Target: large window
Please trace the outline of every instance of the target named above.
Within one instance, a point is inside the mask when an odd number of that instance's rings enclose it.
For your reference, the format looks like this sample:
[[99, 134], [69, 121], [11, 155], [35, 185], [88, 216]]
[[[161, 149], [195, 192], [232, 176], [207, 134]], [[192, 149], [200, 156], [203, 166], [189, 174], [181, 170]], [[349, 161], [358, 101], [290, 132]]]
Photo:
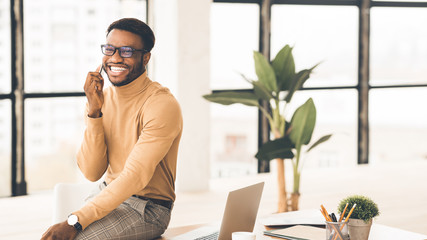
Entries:
[[81, 97], [79, 98], [57, 98], [49, 99], [43, 98], [26, 100], [26, 105], [25, 114], [26, 118], [25, 125], [25, 154], [28, 189], [30, 192], [42, 189], [52, 189], [55, 184], [59, 182], [76, 182], [80, 180], [80, 172], [77, 166], [75, 156], [83, 137], [84, 127], [84, 120], [85, 98]]
[[[212, 5], [211, 14], [211, 89], [223, 89], [250, 88], [251, 84], [245, 81], [240, 74], [243, 74], [251, 79], [255, 79], [256, 77], [253, 65], [253, 51], [258, 50], [259, 22], [259, 6], [255, 4], [232, 5], [228, 4], [219, 3]], [[235, 17], [237, 12], [239, 12], [239, 17]]]
[[11, 106], [10, 100], [0, 100], [0, 160], [0, 197], [5, 196], [9, 196], [11, 191], [11, 134], [10, 130], [11, 110], [10, 106]]
[[305, 86], [355, 86], [357, 83], [357, 54], [358, 14], [357, 7], [351, 6], [327, 6], [275, 5], [272, 8], [271, 33], [271, 56], [274, 57], [277, 52], [284, 46], [288, 44], [294, 47], [293, 52], [297, 69], [310, 68], [316, 64], [320, 63]]
[[[23, 0], [23, 17], [17, 20], [21, 22], [25, 19], [23, 26], [24, 40], [24, 86], [23, 97], [23, 104], [17, 104], [12, 108], [18, 96], [11, 87], [14, 76], [11, 71], [11, 26], [16, 29], [19, 25], [11, 25], [9, 1], [0, 1], [0, 12], [0, 63], [4, 69], [0, 73], [0, 141], [0, 181], [1, 187], [0, 196], [36, 191], [52, 188], [55, 183], [80, 181], [81, 177], [75, 162], [75, 156], [83, 136], [85, 99], [82, 91], [87, 72], [95, 70], [101, 62], [100, 44], [105, 42], [106, 29], [111, 22], [123, 17], [133, 17], [146, 21], [147, 5], [146, 0], [78, 0], [74, 1], [32, 0]], [[11, 143], [11, 130], [21, 129], [17, 121], [11, 122], [12, 115], [23, 116], [23, 145], [18, 141], [17, 146]], [[12, 177], [15, 171], [20, 179], [24, 171], [26, 184], [20, 184], [21, 190], [17, 193], [12, 189], [17, 180]], [[18, 150], [24, 149], [20, 155], [24, 155], [24, 164], [19, 164], [17, 158], [10, 155]], [[17, 170], [13, 169], [15, 163]]]
[[11, 87], [10, 77], [11, 61], [10, 62], [11, 48], [10, 41], [11, 41], [9, 5], [11, 1], [0, 1], [0, 65], [3, 69], [0, 73], [0, 187], [0, 197], [10, 195], [11, 191], [11, 133], [10, 129], [11, 121], [11, 101], [6, 99], [6, 94], [10, 93]]
[[414, 9], [414, 8], [377, 8], [372, 8], [371, 17], [371, 84], [375, 86], [411, 84], [427, 84], [427, 29], [421, 26], [420, 23], [427, 23], [427, 8]]
[[[251, 79], [257, 78], [254, 71], [253, 52], [258, 49], [259, 21], [259, 6], [255, 4], [234, 5], [218, 3], [212, 5], [211, 12], [211, 90], [248, 88], [252, 85], [245, 81], [241, 74]], [[223, 177], [253, 174], [257, 172], [257, 161], [254, 156], [257, 150], [257, 109], [241, 105], [223, 106], [216, 104], [211, 104], [211, 122], [210, 147], [211, 177]], [[240, 17], [235, 17], [238, 11]]]
[[[259, 5], [261, 15], [249, 17], [248, 13], [238, 16], [247, 23], [233, 27], [236, 33], [252, 24], [255, 18], [269, 29], [260, 29], [258, 39], [262, 39], [259, 47], [272, 58], [284, 45], [288, 44], [294, 47], [293, 51], [297, 71], [320, 63], [304, 86], [303, 90], [296, 94], [291, 105], [295, 108], [304, 102], [309, 96], [313, 98], [317, 108], [317, 123], [313, 138], [329, 133], [333, 134], [332, 138], [309, 156], [307, 165], [315, 167], [324, 166], [346, 166], [358, 163], [373, 163], [427, 159], [427, 152], [425, 148], [427, 137], [425, 124], [427, 116], [422, 104], [425, 100], [424, 92], [427, 86], [427, 59], [427, 30], [422, 27], [422, 23], [427, 23], [427, 0], [405, 1], [383, 1], [301, 0], [297, 1], [287, 0], [266, 1], [242, 0], [214, 0], [214, 8], [231, 11], [253, 5]], [[251, 59], [247, 52], [243, 53], [239, 47], [237, 51], [225, 51], [230, 59]], [[249, 85], [229, 85], [223, 84], [221, 90], [241, 88], [244, 92]], [[229, 30], [214, 30], [213, 37], [227, 35]], [[269, 131], [265, 125], [259, 128], [260, 136]], [[214, 58], [212, 65], [222, 64], [220, 58]], [[223, 42], [217, 49], [227, 49], [227, 42]], [[216, 78], [213, 77], [212, 89], [216, 90]], [[244, 39], [241, 46], [245, 45], [253, 39]], [[238, 64], [232, 62], [223, 68], [229, 68]], [[231, 79], [225, 74], [221, 79]]]
[[427, 150], [425, 146], [427, 146], [427, 108], [424, 107], [427, 100], [427, 88], [409, 88], [379, 89], [371, 90], [370, 95], [371, 150], [370, 162], [376, 163], [409, 162], [423, 160], [427, 160]]
[[304, 155], [304, 167], [309, 167], [313, 168], [322, 167], [342, 167], [353, 166], [357, 164], [357, 91], [353, 89], [346, 89], [344, 90], [322, 90], [300, 91], [295, 94], [290, 105], [289, 112], [294, 112], [298, 106], [302, 105], [309, 97], [313, 98], [317, 112], [315, 129], [312, 138], [313, 143], [321, 137], [328, 134], [333, 134], [333, 138], [314, 149], [308, 154]]

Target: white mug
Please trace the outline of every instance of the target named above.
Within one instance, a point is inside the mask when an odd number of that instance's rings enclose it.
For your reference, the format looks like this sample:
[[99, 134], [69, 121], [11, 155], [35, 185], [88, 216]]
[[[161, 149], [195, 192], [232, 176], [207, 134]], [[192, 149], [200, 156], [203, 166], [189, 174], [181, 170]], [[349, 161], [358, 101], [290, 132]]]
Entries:
[[256, 238], [256, 237], [255, 233], [249, 232], [233, 232], [232, 235], [232, 240], [255, 240]]

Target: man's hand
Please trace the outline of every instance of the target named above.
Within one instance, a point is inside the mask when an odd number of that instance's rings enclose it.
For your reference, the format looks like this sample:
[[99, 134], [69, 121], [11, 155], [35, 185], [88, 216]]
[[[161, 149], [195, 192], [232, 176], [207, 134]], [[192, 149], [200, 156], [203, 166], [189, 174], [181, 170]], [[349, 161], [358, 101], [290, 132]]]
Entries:
[[76, 237], [77, 233], [77, 231], [74, 227], [69, 225], [66, 221], [59, 223], [52, 226], [44, 233], [41, 239], [42, 240], [72, 240]]
[[85, 93], [88, 100], [89, 107], [88, 112], [88, 116], [94, 118], [101, 117], [101, 109], [104, 102], [103, 89], [104, 84], [104, 80], [100, 73], [100, 70], [102, 65], [101, 65], [97, 68], [96, 72], [89, 72], [85, 83], [84, 88]]

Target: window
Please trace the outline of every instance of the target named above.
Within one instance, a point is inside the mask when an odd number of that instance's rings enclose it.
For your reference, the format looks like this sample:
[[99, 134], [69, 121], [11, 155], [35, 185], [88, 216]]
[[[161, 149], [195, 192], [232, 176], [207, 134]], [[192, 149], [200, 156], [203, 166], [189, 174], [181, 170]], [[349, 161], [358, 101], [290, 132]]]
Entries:
[[211, 148], [210, 153], [211, 165], [211, 175], [213, 178], [220, 177], [234, 177], [243, 175], [254, 174], [257, 172], [257, 159], [254, 157], [257, 151], [257, 109], [241, 105], [224, 106], [211, 103], [211, 132], [210, 136]]
[[11, 104], [10, 100], [0, 100], [0, 151], [0, 197], [6, 196], [10, 196], [11, 190], [11, 133], [10, 129], [11, 123]]
[[84, 111], [86, 99], [82, 98], [54, 98], [52, 99], [30, 99], [26, 100], [25, 125], [25, 148], [27, 179], [29, 192], [45, 189], [52, 189], [54, 185], [59, 182], [74, 182], [78, 181], [80, 176], [75, 157], [80, 143], [83, 137], [84, 127]]
[[[253, 52], [258, 49], [259, 21], [259, 6], [255, 4], [226, 4], [218, 3], [211, 6], [211, 90], [227, 89], [251, 88], [250, 84], [246, 82], [240, 74], [252, 79], [257, 78], [254, 71]], [[257, 151], [257, 125], [258, 113], [256, 108], [240, 105], [224, 106], [216, 104], [211, 104], [211, 128], [210, 141], [211, 177], [226, 177], [253, 174], [257, 173], [257, 161], [254, 156]], [[239, 17], [236, 17], [236, 12], [239, 12]]]
[[[352, 165], [356, 155], [358, 163], [368, 163], [368, 154], [373, 162], [392, 162], [410, 155], [412, 159], [425, 159], [427, 154], [422, 148], [425, 144], [425, 127], [414, 124], [409, 127], [410, 123], [421, 121], [426, 122], [424, 112], [419, 104], [424, 98], [423, 92], [427, 86], [426, 74], [427, 32], [420, 24], [427, 21], [427, 0], [414, 0], [370, 1], [371, 7], [362, 5], [357, 1], [323, 1], [299, 0], [301, 1], [272, 1], [271, 9], [260, 9], [266, 22], [271, 24], [270, 29], [263, 29], [271, 45], [261, 42], [261, 48], [269, 50], [272, 59], [285, 44], [293, 46], [297, 71], [320, 63], [304, 86], [304, 89], [296, 94], [291, 105], [296, 108], [309, 97], [313, 98], [318, 110], [318, 118], [314, 135], [321, 131], [321, 135], [330, 133], [334, 136], [320, 148], [313, 150], [324, 151], [316, 154], [316, 159], [309, 164], [315, 167], [328, 166]], [[215, 4], [220, 8], [226, 8], [232, 11], [255, 2], [262, 8], [262, 1], [229, 1], [225, 4], [223, 0], [217, 0]], [[223, 90], [247, 87], [223, 84]], [[240, 51], [233, 51], [229, 54], [242, 54], [231, 58], [237, 59], [245, 57]], [[251, 24], [242, 24], [233, 28], [241, 30]], [[370, 127], [359, 127], [358, 121], [370, 124]], [[268, 130], [264, 125], [259, 131], [260, 136]], [[217, 35], [226, 35], [226, 31], [219, 28]], [[361, 93], [369, 91], [369, 97], [365, 98]], [[393, 146], [389, 154], [385, 154], [385, 149]], [[244, 44], [254, 40], [245, 38]], [[408, 139], [411, 132], [416, 139]], [[358, 139], [358, 135], [371, 137]], [[252, 21], [244, 15], [245, 22]], [[221, 64], [213, 61], [212, 66]], [[369, 152], [368, 142], [373, 151]], [[222, 79], [232, 79], [224, 75]], [[359, 22], [369, 23], [360, 26]], [[367, 46], [368, 51], [361, 51]]]
[[[10, 45], [11, 37], [9, 7], [10, 1], [2, 1], [0, 5], [0, 13], [1, 11], [0, 20], [1, 24], [0, 33], [0, 60], [2, 69], [7, 70], [11, 69], [10, 59], [11, 53], [11, 43]], [[9, 93], [11, 90], [11, 85], [10, 80], [11, 76], [10, 71], [1, 71], [0, 80], [0, 94], [5, 93]]]
[[[24, 28], [26, 49], [25, 50], [25, 92], [80, 92], [88, 71], [94, 70], [99, 64], [102, 56], [99, 45], [105, 42], [105, 32], [109, 24], [123, 16], [145, 19], [146, 6], [145, 1], [139, 0], [117, 1], [112, 0], [104, 1], [97, 0], [96, 9], [93, 2], [81, 0], [71, 1], [52, 1], [37, 14], [29, 14], [35, 9], [39, 9], [39, 4], [33, 1], [25, 0], [24, 5], [25, 24]], [[43, 81], [33, 81], [32, 77], [34, 72], [40, 73]], [[43, 61], [31, 61], [35, 58], [43, 58]], [[86, 59], [95, 59], [89, 64]], [[108, 16], [103, 14], [95, 14], [109, 12]], [[90, 13], [89, 16], [79, 13]], [[91, 39], [90, 43], [86, 39]]]
[[273, 5], [272, 9], [271, 32], [271, 57], [273, 58], [281, 48], [287, 44], [294, 47], [293, 52], [297, 70], [309, 68], [320, 63], [305, 85], [305, 87], [321, 86], [355, 86], [357, 83], [357, 61], [358, 11], [357, 7], [351, 6], [316, 6], [284, 5]]
[[[0, 196], [25, 194], [27, 190], [24, 180], [26, 180], [29, 191], [33, 192], [52, 188], [54, 184], [60, 181], [76, 181], [80, 176], [76, 170], [75, 156], [77, 147], [82, 139], [84, 121], [82, 120], [86, 100], [82, 91], [83, 85], [87, 72], [95, 69], [99, 64], [102, 55], [100, 51], [99, 45], [105, 42], [105, 31], [110, 23], [122, 17], [135, 17], [146, 21], [146, 0], [134, 0], [118, 1], [114, 0], [76, 1], [50, 1], [41, 8], [38, 1], [24, 0], [23, 10], [24, 16], [19, 21], [24, 17], [24, 54], [25, 76], [24, 107], [10, 108], [17, 101], [11, 88], [10, 42], [11, 38], [11, 28], [0, 28], [0, 49], [2, 53], [0, 57], [4, 71], [0, 77], [0, 109], [2, 113], [0, 117], [0, 186], [7, 186], [0, 189]], [[16, 131], [17, 123], [11, 122], [12, 110], [24, 118], [24, 146], [18, 146], [25, 150], [25, 166], [18, 165], [17, 172], [21, 173], [25, 169], [26, 177], [11, 180], [11, 164], [19, 161], [10, 154], [17, 151], [16, 145], [12, 150], [10, 125]], [[2, 24], [10, 26], [10, 16], [5, 16], [10, 10], [9, 1], [3, 1], [0, 7]], [[97, 27], [87, 31], [87, 24]], [[92, 39], [88, 45], [87, 38]], [[100, 12], [109, 14], [96, 14]]]
[[357, 91], [353, 89], [346, 89], [344, 90], [323, 90], [301, 91], [297, 92], [293, 98], [292, 102], [289, 106], [289, 113], [293, 113], [296, 109], [311, 97], [315, 103], [316, 109], [316, 124], [310, 144], [312, 144], [324, 135], [332, 134], [332, 137], [326, 142], [320, 145], [304, 156], [304, 168], [335, 167], [346, 167], [356, 165], [357, 161]]
[[407, 84], [427, 84], [427, 57], [427, 29], [422, 27], [418, 23], [427, 22], [427, 8], [373, 8], [371, 12], [371, 20], [372, 24], [371, 31], [371, 84], [377, 86]]
[[[223, 4], [219, 3], [212, 5], [211, 20], [211, 89], [226, 89], [251, 88], [251, 85], [244, 80], [240, 74], [243, 74], [249, 78], [255, 79], [255, 75], [253, 59], [253, 51], [258, 51], [259, 9], [258, 5], [252, 4]], [[236, 17], [236, 12], [239, 12], [239, 17]]]
[[380, 163], [407, 162], [420, 160], [427, 161], [427, 124], [427, 110], [424, 105], [427, 101], [427, 88], [407, 88], [385, 89], [375, 89], [370, 91], [370, 126], [371, 144], [370, 161], [375, 164]]

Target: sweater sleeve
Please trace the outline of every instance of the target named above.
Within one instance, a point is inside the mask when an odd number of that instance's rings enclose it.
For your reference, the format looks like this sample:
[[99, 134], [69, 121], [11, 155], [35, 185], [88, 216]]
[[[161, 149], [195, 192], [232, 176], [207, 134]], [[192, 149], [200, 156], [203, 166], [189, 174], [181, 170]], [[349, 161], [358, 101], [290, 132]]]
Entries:
[[102, 117], [98, 118], [91, 118], [87, 116], [87, 110], [86, 112], [86, 129], [84, 135], [83, 141], [81, 145], [80, 149], [77, 154], [77, 163], [80, 169], [87, 179], [91, 181], [97, 181], [102, 177], [106, 170], [108, 165], [107, 156], [107, 147], [105, 141], [104, 134], [104, 130], [103, 126]]
[[74, 213], [79, 217], [79, 221], [84, 229], [93, 222], [104, 217], [127, 199], [141, 190], [148, 184], [154, 173], [157, 166], [162, 160], [168, 152], [173, 142], [180, 134], [182, 130], [182, 117], [180, 108], [173, 95], [162, 93], [157, 93], [149, 98], [145, 104], [146, 108], [143, 113], [143, 126], [142, 131], [137, 141], [127, 159], [123, 170], [118, 177], [114, 180], [102, 191], [82, 208], [78, 211]]

